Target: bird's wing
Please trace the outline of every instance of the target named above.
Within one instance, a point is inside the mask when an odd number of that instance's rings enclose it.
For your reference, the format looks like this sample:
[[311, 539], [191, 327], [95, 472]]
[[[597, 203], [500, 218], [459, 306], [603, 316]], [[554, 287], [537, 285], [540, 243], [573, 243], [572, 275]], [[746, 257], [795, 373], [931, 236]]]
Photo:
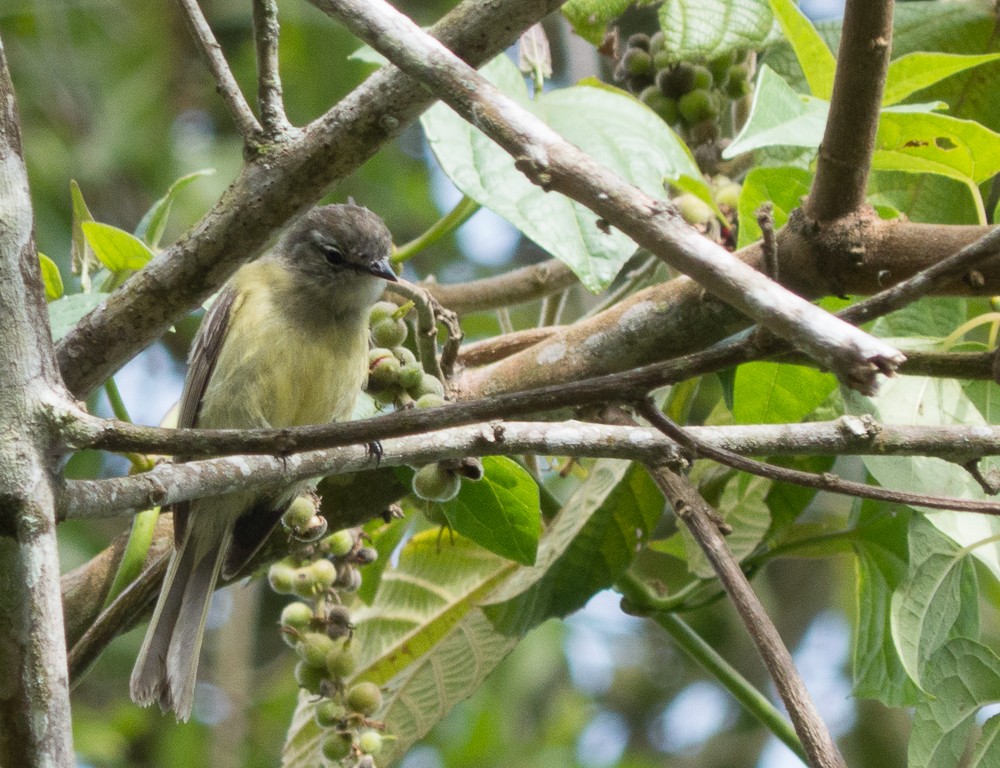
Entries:
[[[189, 359], [189, 366], [180, 403], [177, 426], [183, 428], [196, 427], [203, 398], [221, 350], [230, 319], [238, 307], [236, 290], [227, 285], [218, 295], [203, 319], [201, 326], [194, 340]], [[184, 538], [190, 502], [179, 502], [173, 506], [174, 534], [175, 546], [179, 547]]]

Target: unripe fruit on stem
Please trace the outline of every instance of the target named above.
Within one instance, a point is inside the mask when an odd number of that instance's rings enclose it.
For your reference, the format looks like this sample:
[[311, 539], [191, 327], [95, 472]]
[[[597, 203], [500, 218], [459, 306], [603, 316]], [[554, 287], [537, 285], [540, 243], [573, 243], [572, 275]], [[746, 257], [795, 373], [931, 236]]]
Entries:
[[651, 53], [653, 60], [653, 64], [654, 68], [657, 72], [670, 69], [675, 63], [675, 59], [673, 54], [661, 49]]
[[412, 482], [413, 493], [422, 499], [437, 502], [445, 502], [454, 498], [460, 491], [461, 481], [453, 472], [443, 469], [437, 462], [420, 468], [414, 475]]
[[327, 656], [333, 651], [339, 651], [338, 641], [333, 640], [324, 633], [314, 632], [308, 632], [303, 634], [295, 649], [296, 653], [302, 661], [310, 666], [325, 670]]
[[381, 751], [383, 743], [383, 737], [377, 730], [369, 729], [362, 732], [358, 738], [358, 748], [362, 753], [370, 755], [376, 755]]
[[636, 48], [631, 48], [624, 54], [623, 61], [625, 68], [630, 75], [639, 76], [650, 74], [653, 70], [653, 64], [652, 59], [646, 51]]
[[664, 95], [656, 85], [645, 88], [640, 95], [640, 99], [668, 124], [672, 125], [678, 121], [678, 110], [676, 101]]
[[392, 349], [393, 355], [400, 361], [401, 365], [406, 365], [417, 362], [415, 355], [407, 348], [403, 346], [397, 346]]
[[695, 66], [692, 68], [693, 74], [693, 89], [711, 89], [714, 84], [714, 80], [711, 72], [706, 67], [700, 66]]
[[301, 602], [294, 602], [285, 606], [281, 612], [280, 623], [282, 626], [290, 628], [302, 633], [309, 627], [314, 615], [312, 607], [305, 603]]
[[369, 369], [371, 368], [381, 360], [387, 358], [395, 358], [396, 356], [393, 350], [383, 347], [375, 347], [368, 351], [368, 357]]
[[717, 118], [719, 113], [718, 107], [711, 93], [704, 89], [698, 89], [685, 94], [678, 99], [678, 109], [681, 116], [689, 125], [708, 120]]
[[369, 376], [369, 381], [372, 385], [382, 388], [397, 384], [399, 380], [400, 366], [398, 359], [394, 356], [380, 358], [375, 364], [370, 367]]
[[353, 673], [357, 665], [357, 656], [350, 644], [345, 644], [339, 650], [332, 652], [327, 656], [326, 663], [327, 670], [331, 677], [338, 680], [344, 678]]
[[399, 370], [398, 375], [398, 379], [400, 386], [407, 390], [414, 390], [420, 387], [422, 383], [424, 372], [420, 364], [416, 362], [404, 364]]
[[354, 547], [355, 539], [353, 532], [349, 529], [343, 529], [327, 536], [321, 544], [321, 549], [327, 552], [334, 557], [343, 557], [350, 553]]
[[322, 754], [327, 760], [334, 761], [339, 761], [347, 757], [351, 754], [353, 743], [352, 733], [346, 732], [334, 732], [324, 736], [321, 747]]
[[293, 500], [282, 516], [282, 523], [286, 528], [294, 533], [307, 530], [312, 519], [316, 514], [316, 510], [315, 505], [310, 498], [303, 496], [299, 496]]
[[314, 695], [320, 694], [324, 678], [325, 670], [315, 667], [309, 665], [301, 661], [296, 666], [294, 672], [294, 676], [298, 685], [305, 690]]
[[268, 580], [271, 587], [276, 593], [283, 594], [291, 594], [294, 592], [295, 574], [295, 569], [283, 563], [275, 563], [269, 568], [268, 575]]
[[421, 382], [417, 392], [412, 394], [417, 397], [430, 393], [436, 394], [442, 397], [445, 395], [444, 386], [438, 378], [430, 374], [424, 373]]
[[428, 393], [421, 396], [416, 400], [415, 407], [420, 409], [427, 408], [438, 407], [445, 404], [445, 401], [443, 397], [435, 393]]
[[337, 571], [335, 565], [330, 561], [325, 559], [321, 559], [314, 562], [309, 568], [311, 569], [313, 578], [318, 588], [323, 589], [327, 589], [332, 586], [337, 576]]
[[707, 66], [712, 75], [715, 82], [721, 86], [727, 79], [730, 68], [735, 62], [736, 58], [735, 51], [731, 51], [710, 60]]
[[339, 724], [346, 716], [346, 710], [342, 705], [331, 699], [323, 699], [317, 705], [314, 712], [314, 718], [317, 724], [323, 728], [332, 728]]
[[395, 303], [386, 301], [380, 301], [373, 305], [369, 314], [369, 326], [386, 319], [392, 319], [394, 315], [399, 308]]
[[380, 347], [395, 347], [401, 345], [406, 339], [408, 330], [404, 321], [400, 320], [394, 320], [390, 318], [379, 321], [371, 326], [371, 335], [375, 344]]
[[734, 209], [738, 207], [739, 196], [741, 191], [741, 186], [734, 182], [731, 182], [719, 188], [715, 195], [716, 202], [721, 206], [727, 206]]
[[378, 557], [378, 551], [372, 547], [361, 547], [356, 553], [352, 559], [357, 565], [367, 565], [376, 561]]
[[368, 681], [355, 684], [346, 694], [345, 703], [349, 711], [358, 713], [367, 717], [373, 715], [382, 706], [382, 695], [378, 686], [374, 683]]
[[649, 36], [643, 33], [636, 33], [629, 36], [627, 40], [627, 46], [630, 48], [641, 49], [645, 51], [649, 50], [651, 41]]
[[648, 50], [651, 55], [655, 55], [663, 50], [665, 42], [665, 38], [662, 31], [658, 31], [649, 38], [649, 43]]
[[673, 199], [673, 202], [681, 216], [691, 225], [705, 224], [712, 219], [713, 213], [709, 205], [693, 194], [686, 193]]
[[729, 78], [726, 82], [724, 90], [725, 94], [732, 100], [737, 100], [749, 95], [752, 89], [746, 70], [742, 67], [738, 66], [733, 66], [729, 72]]
[[663, 94], [671, 98], [677, 99], [692, 90], [694, 82], [694, 70], [690, 65], [680, 64], [660, 71], [656, 77], [656, 83]]

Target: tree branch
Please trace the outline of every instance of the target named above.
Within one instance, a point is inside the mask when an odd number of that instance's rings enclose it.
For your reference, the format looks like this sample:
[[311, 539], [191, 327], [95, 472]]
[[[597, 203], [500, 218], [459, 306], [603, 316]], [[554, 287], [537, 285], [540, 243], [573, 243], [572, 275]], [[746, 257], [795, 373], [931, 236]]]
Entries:
[[279, 29], [277, 4], [275, 0], [253, 0], [253, 22], [257, 64], [258, 100], [264, 140], [271, 141], [278, 139], [291, 128], [284, 110], [282, 86], [280, 77], [278, 51]]
[[231, 71], [220, 46], [202, 12], [197, 0], [178, 0], [183, 15], [193, 36], [201, 54], [216, 84], [216, 89], [226, 105], [247, 147], [255, 146], [261, 139], [262, 128], [242, 92]]
[[[212, 209], [187, 235], [167, 249], [81, 321], [58, 343], [58, 362], [67, 386], [77, 397], [84, 398], [126, 362], [221, 285], [244, 262], [258, 256], [276, 231], [291, 219], [319, 201], [333, 182], [351, 173], [376, 152], [382, 144], [400, 134], [434, 99], [391, 65], [375, 73], [336, 106], [297, 135], [275, 145], [265, 158], [256, 158], [244, 166], [238, 178]], [[431, 29], [446, 44], [478, 65], [511, 45], [524, 30], [561, 5], [562, 0], [498, 0], [488, 3], [465, 0]]]
[[420, 284], [444, 306], [461, 315], [473, 312], [489, 311], [539, 299], [570, 287], [578, 283], [576, 276], [566, 265], [554, 258], [538, 264], [513, 270], [497, 276], [463, 283], [447, 285], [426, 281]]
[[845, 763], [806, 689], [781, 638], [728, 547], [716, 524], [718, 515], [701, 497], [686, 479], [665, 466], [649, 467], [651, 476], [664, 494], [677, 516], [688, 528], [708, 559], [748, 630], [770, 674], [814, 768], [846, 768]]
[[703, 287], [830, 368], [848, 386], [869, 394], [875, 391], [877, 373], [890, 373], [905, 359], [896, 349], [839, 320], [785, 289], [693, 230], [663, 201], [652, 198], [608, 171], [507, 97], [402, 14], [382, 2], [357, 0], [310, 0], [317, 7], [340, 18], [348, 28], [393, 61], [510, 153], [520, 171], [545, 190], [557, 190], [577, 200], [672, 266], [696, 279]]
[[857, 211], [865, 204], [867, 188], [887, 70], [891, 53], [893, 0], [847, 0], [830, 109], [823, 140], [818, 154], [816, 176], [805, 206], [806, 214], [815, 221], [827, 222]]

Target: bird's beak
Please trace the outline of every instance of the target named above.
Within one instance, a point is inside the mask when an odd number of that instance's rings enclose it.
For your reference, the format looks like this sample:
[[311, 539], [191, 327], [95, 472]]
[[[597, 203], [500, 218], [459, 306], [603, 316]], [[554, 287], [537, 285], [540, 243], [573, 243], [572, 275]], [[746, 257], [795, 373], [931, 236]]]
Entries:
[[366, 271], [373, 275], [384, 279], [390, 282], [398, 282], [398, 279], [389, 262], [388, 259], [382, 259], [375, 262], [368, 267]]

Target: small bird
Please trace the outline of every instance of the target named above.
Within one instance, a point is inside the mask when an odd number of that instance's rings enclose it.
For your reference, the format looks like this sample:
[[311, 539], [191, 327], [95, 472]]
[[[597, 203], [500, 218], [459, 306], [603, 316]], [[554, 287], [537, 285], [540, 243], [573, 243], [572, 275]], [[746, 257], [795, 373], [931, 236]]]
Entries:
[[[391, 235], [382, 220], [368, 209], [351, 204], [318, 207], [301, 217], [262, 258], [239, 269], [223, 288], [209, 310], [194, 341], [178, 416], [178, 427], [225, 428], [275, 428], [325, 423], [349, 418], [367, 376], [368, 316], [388, 281], [397, 280], [389, 262]], [[296, 483], [278, 493], [241, 492], [176, 504], [173, 508], [175, 547], [150, 624], [132, 674], [130, 688], [133, 701], [146, 707], [156, 700], [164, 712], [171, 710], [184, 722], [191, 714], [200, 650], [209, 602], [220, 574], [227, 578], [239, 571], [259, 548], [292, 501], [309, 483]]]

